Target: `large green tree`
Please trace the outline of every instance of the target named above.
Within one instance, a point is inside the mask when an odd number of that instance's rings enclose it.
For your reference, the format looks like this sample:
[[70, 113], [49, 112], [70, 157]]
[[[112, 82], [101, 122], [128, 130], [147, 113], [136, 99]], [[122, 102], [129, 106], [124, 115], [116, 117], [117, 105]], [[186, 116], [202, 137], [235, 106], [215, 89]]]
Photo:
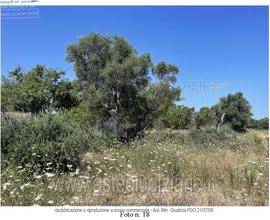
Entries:
[[243, 93], [239, 92], [234, 94], [229, 94], [228, 96], [221, 98], [219, 104], [218, 102], [219, 110], [220, 112], [225, 114], [224, 121], [225, 123], [229, 123], [234, 130], [239, 131], [245, 131], [249, 122], [251, 115], [251, 107], [248, 101], [243, 95]]
[[[145, 92], [153, 89], [149, 85], [151, 73], [155, 74], [158, 78], [162, 79], [163, 83], [155, 86], [162, 87], [165, 91], [171, 88], [170, 81], [175, 80], [174, 75], [178, 70], [176, 66], [167, 64], [163, 62], [154, 66], [151, 61], [151, 58], [149, 54], [138, 55], [135, 49], [123, 38], [118, 36], [110, 37], [93, 33], [87, 36], [80, 38], [76, 44], [72, 44], [67, 47], [67, 61], [71, 62], [78, 77], [79, 89], [87, 105], [90, 112], [98, 116], [99, 120], [97, 121], [98, 125], [104, 129], [111, 130], [115, 132], [122, 137], [127, 138], [133, 137], [146, 127], [150, 117], [153, 112], [153, 107], [151, 101]], [[162, 95], [158, 91], [156, 94]]]

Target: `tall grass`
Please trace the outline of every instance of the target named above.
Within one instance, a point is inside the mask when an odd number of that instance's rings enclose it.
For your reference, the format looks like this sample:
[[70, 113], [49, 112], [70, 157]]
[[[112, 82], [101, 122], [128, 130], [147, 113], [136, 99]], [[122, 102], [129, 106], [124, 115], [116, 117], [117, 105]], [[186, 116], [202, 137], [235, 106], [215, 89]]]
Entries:
[[[268, 143], [266, 134], [262, 137], [258, 132], [250, 131], [245, 134], [239, 134], [226, 129], [218, 131], [199, 131], [147, 132], [144, 138], [125, 143], [112, 139], [108, 139], [95, 129], [83, 128], [73, 124], [60, 116], [44, 116], [21, 120], [2, 122], [2, 146], [5, 145], [3, 149], [2, 160], [7, 161], [7, 165], [2, 168], [1, 205], [268, 205]], [[36, 159], [38, 155], [42, 155], [41, 159]], [[65, 164], [60, 167], [53, 164]]]

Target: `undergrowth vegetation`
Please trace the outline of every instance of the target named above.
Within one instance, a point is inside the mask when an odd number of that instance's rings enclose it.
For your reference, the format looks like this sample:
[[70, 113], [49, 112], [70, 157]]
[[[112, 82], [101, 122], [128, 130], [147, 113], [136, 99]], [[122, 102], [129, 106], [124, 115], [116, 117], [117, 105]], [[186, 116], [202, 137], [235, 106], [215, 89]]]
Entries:
[[35, 172], [44, 172], [44, 170], [48, 169], [52, 172], [59, 172], [68, 170], [67, 166], [70, 165], [75, 168], [80, 164], [80, 155], [88, 150], [92, 151], [97, 150], [106, 144], [100, 133], [94, 129], [85, 127], [83, 128], [69, 120], [63, 115], [47, 115], [42, 115], [17, 119], [6, 119], [2, 120], [2, 136], [1, 140], [2, 152], [2, 159], [3, 165], [14, 167], [19, 166], [28, 166]]
[[137, 138], [128, 142], [121, 142], [116, 139], [110, 139], [101, 132], [93, 128], [80, 126], [74, 123], [62, 114], [45, 115], [16, 119], [2, 119], [1, 131], [2, 135], [1, 143], [2, 147], [1, 157], [2, 161], [1, 176], [2, 181], [1, 192], [1, 205], [8, 205], [268, 205], [268, 131], [258, 131], [250, 130], [245, 133], [237, 133], [224, 126], [219, 130], [146, 130], [144, 138]]

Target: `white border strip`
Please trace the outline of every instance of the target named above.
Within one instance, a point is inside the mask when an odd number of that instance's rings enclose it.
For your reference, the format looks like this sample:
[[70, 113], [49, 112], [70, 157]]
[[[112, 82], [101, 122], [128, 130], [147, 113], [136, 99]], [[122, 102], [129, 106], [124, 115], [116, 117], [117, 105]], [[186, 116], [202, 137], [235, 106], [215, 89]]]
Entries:
[[60, 5], [66, 5], [70, 6], [79, 5], [93, 5], [97, 6], [108, 5], [132, 5], [136, 6], [145, 5], [158, 5], [162, 6], [169, 5], [191, 5], [189, 6], [196, 5], [269, 5], [269, 1], [265, 0], [228, 0], [224, 2], [223, 1], [211, 0], [169, 0], [166, 1], [162, 0], [128, 0], [130, 1], [124, 0], [103, 0], [95, 1], [97, 0], [92, 1], [82, 0], [0, 0], [0, 5], [8, 5], [12, 6], [25, 5], [49, 5], [53, 6]]

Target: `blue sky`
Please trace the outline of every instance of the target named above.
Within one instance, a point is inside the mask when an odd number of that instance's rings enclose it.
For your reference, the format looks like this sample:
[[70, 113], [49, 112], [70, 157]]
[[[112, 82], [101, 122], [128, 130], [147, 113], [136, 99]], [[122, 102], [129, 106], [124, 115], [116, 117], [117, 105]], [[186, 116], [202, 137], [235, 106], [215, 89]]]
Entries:
[[[1, 71], [4, 75], [19, 64], [27, 71], [36, 64], [43, 64], [49, 67], [60, 69], [67, 71], [67, 78], [74, 78], [75, 74], [70, 64], [65, 61], [66, 47], [69, 43], [75, 43], [80, 36], [95, 32], [102, 34], [117, 35], [122, 35], [137, 49], [139, 54], [148, 53], [152, 54], [153, 63], [163, 60], [177, 65], [181, 70], [176, 84], [182, 88], [182, 95], [184, 99], [178, 104], [192, 106], [198, 110], [203, 106], [210, 106], [218, 102], [219, 98], [228, 94], [241, 91], [249, 101], [255, 118], [260, 118], [268, 116], [268, 7], [209, 7], [205, 6], [201, 7], [115, 7], [39, 7], [39, 18], [25, 19], [2, 19], [1, 34], [2, 53], [1, 58], [2, 65]], [[218, 85], [216, 89], [211, 89], [214, 85]]]

